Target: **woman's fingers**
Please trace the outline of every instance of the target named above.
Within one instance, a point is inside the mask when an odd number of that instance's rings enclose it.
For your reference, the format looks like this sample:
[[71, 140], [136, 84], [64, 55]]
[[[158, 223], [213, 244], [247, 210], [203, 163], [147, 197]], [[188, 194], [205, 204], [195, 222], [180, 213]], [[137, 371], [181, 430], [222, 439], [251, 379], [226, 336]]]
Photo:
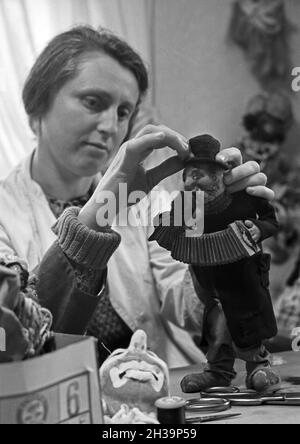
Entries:
[[258, 197], [263, 198], [269, 201], [274, 200], [275, 196], [273, 191], [265, 186], [267, 182], [267, 178], [265, 174], [260, 172], [260, 167], [258, 163], [254, 161], [249, 161], [243, 164], [242, 163], [242, 156], [240, 151], [236, 148], [230, 148], [222, 150], [222, 151], [215, 157], [233, 168], [224, 174], [224, 181], [229, 192], [232, 193], [246, 189], [249, 194]]
[[109, 182], [116, 175], [121, 175], [124, 179], [125, 182], [130, 182], [135, 176], [135, 172], [138, 167], [154, 149], [157, 149], [165, 146], [164, 139], [165, 141], [165, 135], [163, 132], [159, 132], [147, 134], [143, 134], [140, 132], [140, 136], [128, 141], [121, 146], [116, 156], [111, 163], [102, 180], [102, 184]]
[[[246, 186], [265, 185], [267, 180], [265, 175], [262, 173], [260, 173], [260, 167], [258, 163], [254, 161], [249, 161], [232, 169], [232, 170], [226, 173], [224, 177], [225, 184], [228, 186], [233, 186], [237, 185], [237, 189], [240, 190], [245, 188], [245, 182], [248, 185]], [[241, 189], [240, 187], [240, 183], [244, 185]], [[251, 183], [247, 182], [251, 179]]]
[[[189, 148], [188, 143], [184, 137], [167, 127], [148, 125], [139, 132], [135, 138], [130, 140], [123, 144], [100, 182], [96, 191], [111, 191], [117, 195], [118, 193], [118, 187], [120, 183], [125, 183], [129, 185], [129, 189], [139, 191], [148, 192], [158, 183], [165, 178], [183, 169], [183, 160], [189, 156]], [[178, 154], [168, 159], [165, 162], [149, 171], [145, 170], [142, 164], [152, 151], [156, 149], [162, 149], [167, 146], [171, 148]]]
[[217, 158], [222, 161], [234, 167], [229, 171], [225, 173], [224, 178], [225, 185], [226, 185], [229, 192], [232, 193], [246, 189], [248, 193], [254, 196], [263, 198], [272, 201], [275, 196], [273, 191], [265, 187], [267, 182], [267, 178], [265, 174], [260, 172], [260, 167], [258, 163], [254, 161], [249, 161], [241, 165], [242, 159], [240, 151], [234, 147], [221, 151]]
[[153, 133], [141, 134], [140, 136], [130, 140], [125, 144], [124, 149], [122, 146], [120, 152], [125, 155], [130, 155], [130, 161], [135, 161], [136, 164], [138, 164], [148, 156], [152, 150], [161, 148], [165, 147], [165, 134], [162, 132], [155, 132]]
[[137, 146], [132, 142], [137, 142], [139, 147], [143, 150], [148, 154], [151, 147], [151, 139], [153, 136], [153, 144], [152, 149], [159, 149], [164, 148], [167, 146], [176, 151], [181, 159], [186, 159], [189, 155], [189, 147], [188, 142], [186, 138], [180, 134], [169, 128], [161, 125], [160, 126], [148, 125], [137, 134], [135, 138], [128, 142], [133, 147]]
[[239, 149], [234, 147], [224, 149], [220, 151], [221, 152], [217, 154], [216, 159], [228, 165], [228, 167], [233, 168], [238, 166], [242, 164], [242, 155]]
[[188, 145], [188, 139], [186, 139], [183, 135], [164, 125], [146, 125], [135, 137], [137, 138], [141, 136], [141, 135], [153, 133], [158, 132], [163, 132], [166, 136], [170, 136], [177, 139], [187, 145]]
[[246, 188], [247, 193], [253, 196], [262, 198], [267, 200], [271, 202], [272, 201], [275, 199], [275, 195], [274, 191], [264, 186], [256, 186], [252, 187], [252, 186]]

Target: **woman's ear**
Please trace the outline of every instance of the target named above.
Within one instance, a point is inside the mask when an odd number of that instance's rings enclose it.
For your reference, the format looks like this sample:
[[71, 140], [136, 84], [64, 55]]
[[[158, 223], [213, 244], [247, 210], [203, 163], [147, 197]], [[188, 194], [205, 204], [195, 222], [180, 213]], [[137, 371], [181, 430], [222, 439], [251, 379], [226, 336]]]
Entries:
[[29, 125], [33, 133], [38, 137], [41, 131], [41, 118], [39, 117], [35, 117], [31, 116], [30, 118], [29, 116]]
[[133, 128], [136, 122], [137, 117], [139, 110], [139, 106], [137, 106], [130, 119], [128, 126], [128, 130], [126, 135], [122, 143], [124, 143], [129, 140], [132, 136]]

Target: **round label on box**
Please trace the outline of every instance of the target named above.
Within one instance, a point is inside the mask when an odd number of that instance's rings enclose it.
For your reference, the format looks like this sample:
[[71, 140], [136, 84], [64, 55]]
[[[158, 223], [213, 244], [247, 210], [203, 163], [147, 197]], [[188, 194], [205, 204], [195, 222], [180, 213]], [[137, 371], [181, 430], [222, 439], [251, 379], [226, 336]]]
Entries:
[[17, 413], [17, 420], [18, 424], [45, 424], [47, 416], [48, 410], [48, 405], [47, 401], [45, 397], [37, 394], [36, 396], [32, 396], [24, 401], [20, 406]]

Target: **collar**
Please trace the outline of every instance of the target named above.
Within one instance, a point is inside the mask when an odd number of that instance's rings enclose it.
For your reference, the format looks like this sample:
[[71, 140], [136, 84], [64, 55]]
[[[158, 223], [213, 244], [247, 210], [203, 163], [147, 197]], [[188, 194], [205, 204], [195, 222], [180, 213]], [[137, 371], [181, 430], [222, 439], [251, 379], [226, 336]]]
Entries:
[[[22, 177], [24, 178], [26, 185], [30, 188], [30, 192], [37, 196], [37, 197], [46, 199], [46, 195], [41, 187], [37, 182], [33, 180], [31, 172], [32, 170], [32, 165], [33, 159], [36, 149], [34, 149], [30, 154], [29, 156], [28, 156], [20, 163], [18, 168], [19, 168], [22, 173]], [[95, 177], [93, 184], [95, 190], [102, 177], [102, 173], [99, 172]]]

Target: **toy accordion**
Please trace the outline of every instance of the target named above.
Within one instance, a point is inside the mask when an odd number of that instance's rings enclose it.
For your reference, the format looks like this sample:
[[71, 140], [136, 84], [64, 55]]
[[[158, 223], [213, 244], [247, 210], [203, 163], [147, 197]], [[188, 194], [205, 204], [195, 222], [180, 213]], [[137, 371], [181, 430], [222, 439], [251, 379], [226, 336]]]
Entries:
[[202, 266], [214, 266], [227, 264], [236, 262], [244, 258], [250, 257], [260, 251], [260, 247], [253, 241], [249, 232], [242, 221], [237, 221], [229, 225], [227, 229], [213, 233], [203, 235], [196, 237], [187, 237], [185, 227], [157, 227], [149, 240], [156, 240], [160, 246], [170, 251], [173, 258], [179, 261], [190, 264]]

